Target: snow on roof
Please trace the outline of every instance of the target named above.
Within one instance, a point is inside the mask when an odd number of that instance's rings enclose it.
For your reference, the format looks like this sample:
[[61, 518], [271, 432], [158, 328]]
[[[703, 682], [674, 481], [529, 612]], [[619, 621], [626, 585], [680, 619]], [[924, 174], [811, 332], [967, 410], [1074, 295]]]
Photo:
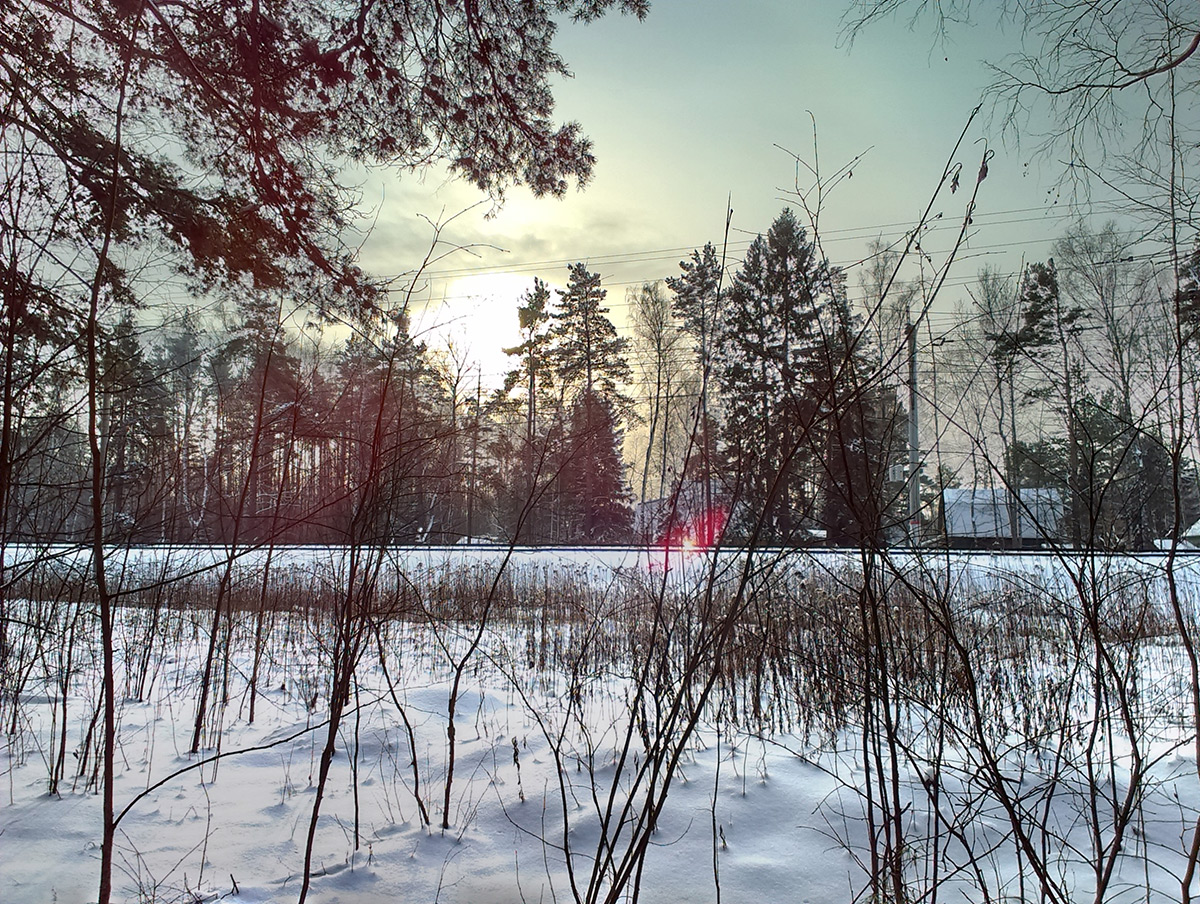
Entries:
[[[943, 501], [947, 537], [995, 538], [1011, 536], [1009, 505], [1011, 492], [1005, 488], [948, 488], [943, 491]], [[1062, 497], [1058, 490], [1047, 488], [1030, 488], [1019, 490], [1020, 502], [1018, 516], [1020, 537], [1024, 539], [1037, 539], [1056, 535], [1063, 513]]]

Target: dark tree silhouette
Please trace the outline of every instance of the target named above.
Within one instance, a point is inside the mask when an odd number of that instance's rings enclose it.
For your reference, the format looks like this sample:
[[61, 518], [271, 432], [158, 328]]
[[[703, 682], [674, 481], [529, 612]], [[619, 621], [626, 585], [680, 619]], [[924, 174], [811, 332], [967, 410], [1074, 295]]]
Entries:
[[582, 262], [571, 266], [567, 288], [559, 293], [558, 309], [553, 315], [551, 359], [564, 413], [559, 422], [566, 428], [558, 445], [559, 497], [557, 501], [562, 529], [557, 538], [566, 542], [590, 542], [619, 539], [617, 521], [624, 520], [620, 529], [627, 536], [632, 517], [620, 457], [621, 416], [631, 405], [618, 386], [631, 375], [624, 355], [628, 340], [619, 337], [602, 304], [606, 294], [598, 274], [589, 272]]
[[565, 491], [563, 503], [568, 525], [567, 541], [575, 543], [612, 544], [628, 542], [631, 534], [633, 515], [621, 451], [621, 435], [618, 416], [608, 399], [596, 392], [585, 392], [572, 403], [565, 451], [566, 455], [561, 481]]
[[[829, 284], [827, 269], [793, 213], [785, 208], [765, 236], [760, 235], [750, 244], [743, 265], [734, 278], [714, 354], [716, 377], [723, 395], [725, 418], [723, 436], [730, 472], [725, 476], [741, 512], [764, 518], [761, 537], [768, 542], [792, 542], [815, 511], [819, 462], [800, 452], [809, 446], [805, 434], [814, 426], [816, 409], [808, 386], [818, 339], [815, 327]], [[752, 525], [742, 524], [739, 529], [746, 534]]]
[[525, 293], [517, 311], [522, 342], [517, 346], [504, 349], [505, 353], [518, 359], [516, 366], [506, 374], [503, 386], [494, 396], [489, 406], [495, 429], [490, 447], [492, 462], [487, 468], [496, 520], [502, 536], [522, 542], [538, 542], [548, 530], [545, 492], [549, 483], [546, 473], [550, 466], [549, 430], [558, 410], [553, 391], [554, 375], [550, 359], [551, 298], [549, 289], [543, 281], [535, 280], [533, 288]]
[[[563, 194], [571, 180], [587, 182], [595, 159], [578, 124], [555, 125], [550, 81], [568, 72], [552, 46], [555, 11], [590, 21], [614, 6], [642, 17], [647, 0], [575, 0], [513, 4], [447, 4], [431, 0], [390, 3], [354, 2], [319, 9], [294, 0], [247, 6], [235, 0], [190, 4], [92, 0], [66, 5], [35, 0], [0, 8], [0, 86], [12, 102], [5, 106], [5, 146], [32, 145], [43, 163], [8, 174], [56, 206], [60, 197], [74, 197], [75, 220], [58, 222], [60, 235], [96, 228], [96, 211], [114, 197], [114, 240], [163, 240], [181, 251], [181, 267], [210, 281], [248, 273], [258, 286], [297, 285], [298, 267], [349, 289], [363, 282], [339, 236], [354, 205], [329, 162], [348, 157], [415, 169], [439, 162], [497, 196], [512, 182], [528, 185], [535, 194]], [[120, 153], [114, 161], [118, 61], [127, 59], [131, 72]], [[119, 278], [119, 268], [110, 261], [109, 283]], [[58, 168], [59, 180], [48, 179], [50, 163]]]
[[[693, 339], [693, 347], [700, 373], [699, 424], [695, 433], [699, 441], [693, 444], [689, 460], [685, 462], [682, 473], [700, 481], [704, 509], [709, 512], [713, 507], [713, 479], [715, 455], [712, 442], [715, 430], [710, 415], [710, 381], [713, 375], [713, 359], [715, 342], [722, 317], [722, 271], [715, 247], [709, 242], [702, 249], [693, 251], [690, 260], [680, 261], [681, 275], [665, 280], [675, 297], [672, 307], [683, 331]], [[710, 543], [716, 538], [707, 536], [706, 541]]]

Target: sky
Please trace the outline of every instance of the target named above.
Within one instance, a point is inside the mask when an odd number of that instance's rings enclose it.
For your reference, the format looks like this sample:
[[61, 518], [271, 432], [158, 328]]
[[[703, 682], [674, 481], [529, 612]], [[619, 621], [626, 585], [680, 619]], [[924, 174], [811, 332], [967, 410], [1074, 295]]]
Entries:
[[[361, 249], [369, 271], [392, 277], [409, 272], [426, 256], [434, 222], [445, 222], [443, 242], [465, 246], [428, 266], [415, 294], [414, 329], [435, 349], [452, 342], [457, 360], [480, 371], [484, 385], [496, 385], [508, 365], [501, 348], [518, 344], [515, 305], [536, 275], [561, 288], [571, 262], [582, 261], [601, 274], [613, 320], [625, 329], [627, 289], [679, 273], [678, 263], [694, 248], [723, 239], [727, 202], [733, 207], [727, 259], [732, 273], [750, 239], [766, 230], [785, 205], [800, 210], [793, 195], [813, 181], [795, 157], [829, 175], [862, 155], [851, 171], [822, 201], [819, 224], [826, 255], [847, 270], [853, 295], [856, 267], [873, 238], [894, 239], [916, 224], [990, 76], [982, 61], [998, 59], [1015, 47], [1015, 38], [985, 21], [937, 39], [929, 23], [879, 22], [846, 44], [839, 2], [744, 2], [657, 0], [645, 21], [612, 14], [589, 26], [563, 22], [556, 45], [574, 76], [556, 85], [557, 117], [581, 122], [599, 159], [591, 183], [561, 199], [536, 199], [518, 187], [499, 208], [441, 170], [418, 174], [372, 173], [363, 184], [363, 203], [372, 213], [372, 228]], [[952, 244], [985, 147], [994, 151], [967, 244], [939, 305], [947, 313], [984, 263], [1015, 273], [1026, 259], [1042, 259], [1068, 224], [1066, 202], [1055, 189], [1060, 167], [1006, 141], [986, 108], [973, 122], [959, 153], [965, 190], [938, 200], [942, 226], [922, 244], [936, 259]]]

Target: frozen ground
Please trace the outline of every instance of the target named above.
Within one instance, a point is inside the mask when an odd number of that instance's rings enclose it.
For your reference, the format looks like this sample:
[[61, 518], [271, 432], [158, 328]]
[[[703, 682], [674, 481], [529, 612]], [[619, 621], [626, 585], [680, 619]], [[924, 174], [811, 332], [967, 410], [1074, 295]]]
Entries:
[[[603, 814], [639, 792], [630, 785], [664, 717], [652, 711], [630, 722], [633, 669], [615, 658], [580, 677], [554, 664], [576, 626], [525, 617], [491, 623], [465, 667], [457, 709], [457, 761], [443, 830], [448, 754], [446, 714], [454, 668], [476, 631], [472, 622], [430, 624], [394, 619], [364, 649], [316, 835], [312, 902], [538, 902], [606, 899], [611, 881], [594, 863], [605, 851], [619, 864], [631, 835]], [[1038, 745], [1003, 744], [1005, 781], [1028, 793], [991, 795], [981, 752], [947, 741], [929, 773], [929, 716], [916, 705], [901, 709], [909, 751], [891, 763], [876, 745], [865, 757], [860, 727], [749, 719], [721, 703], [709, 708], [685, 744], [636, 884], [642, 902], [866, 901], [867, 874], [880, 837], [878, 769], [886, 765], [893, 780], [911, 901], [1040, 901], [1037, 876], [1015, 840], [1002, 801], [1015, 799], [1044, 825], [1030, 837], [1061, 849], [1042, 851], [1057, 892], [1068, 900], [1092, 901], [1105, 838], [1093, 834], [1097, 786], [1101, 810], [1131, 785], [1129, 745], [1116, 738], [1098, 771], [1057, 765], [1052, 793]], [[118, 628], [120, 702], [116, 794], [119, 823], [115, 901], [295, 901], [325, 724], [327, 643], [317, 618], [278, 612], [266, 627], [262, 688], [253, 725], [247, 720], [253, 620], [242, 612], [229, 641], [228, 699], [216, 710], [201, 754], [188, 755], [210, 613], [169, 607], [151, 630], [146, 610], [123, 610]], [[4, 781], [0, 818], [0, 901], [9, 904], [95, 900], [101, 830], [100, 799], [76, 769], [99, 696], [95, 640], [86, 603], [66, 701], [67, 763], [57, 794], [46, 793], [62, 727], [60, 639], [76, 606], [64, 604], [50, 614], [31, 605], [20, 618], [10, 609], [9, 643], [20, 644], [21, 624], [54, 621], [56, 632], [44, 633], [16, 707], [7, 706], [0, 763]], [[1187, 683], [1175, 644], [1146, 644], [1131, 661], [1146, 689], [1136, 739], [1145, 764], [1126, 844], [1115, 857], [1106, 901], [1179, 900], [1187, 850], [1200, 806]], [[606, 627], [618, 641], [630, 627], [615, 621]], [[140, 699], [132, 692], [144, 667], [147, 681]], [[1043, 683], [1030, 691], [1052, 708]], [[632, 900], [632, 881], [613, 900]], [[1087, 713], [1071, 719], [1086, 733]]]

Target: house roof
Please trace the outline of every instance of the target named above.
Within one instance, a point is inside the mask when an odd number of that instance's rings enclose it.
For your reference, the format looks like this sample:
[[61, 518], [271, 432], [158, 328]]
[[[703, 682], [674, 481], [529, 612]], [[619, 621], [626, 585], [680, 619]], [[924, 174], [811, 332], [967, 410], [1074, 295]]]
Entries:
[[[1011, 536], [1009, 504], [1010, 492], [1005, 488], [947, 488], [942, 493], [947, 537], [996, 538]], [[1018, 526], [1021, 539], [1038, 539], [1055, 536], [1064, 512], [1061, 492], [1050, 488], [1030, 488], [1019, 490]]]

